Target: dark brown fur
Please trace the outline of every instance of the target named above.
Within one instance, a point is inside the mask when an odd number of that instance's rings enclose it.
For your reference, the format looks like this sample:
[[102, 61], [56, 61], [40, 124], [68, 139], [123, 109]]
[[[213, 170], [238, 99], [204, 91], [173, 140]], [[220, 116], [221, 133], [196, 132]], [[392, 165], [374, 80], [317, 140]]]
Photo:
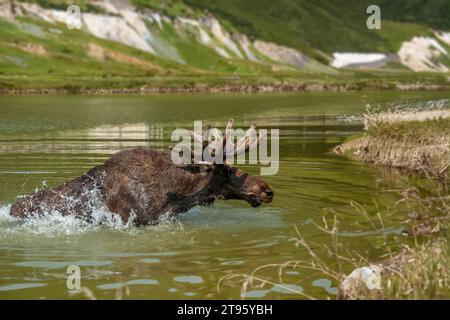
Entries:
[[138, 226], [157, 222], [159, 216], [165, 213], [174, 214], [184, 212], [197, 205], [206, 205], [211, 204], [217, 199], [243, 199], [255, 207], [264, 202], [271, 202], [274, 193], [265, 182], [229, 165], [175, 165], [171, 160], [170, 153], [143, 148], [137, 148], [119, 152], [111, 157], [107, 162], [92, 169], [82, 176], [58, 187], [39, 191], [32, 195], [21, 197], [11, 206], [10, 215], [17, 217], [25, 217], [31, 214], [41, 214], [46, 211], [57, 211], [64, 215], [72, 214], [89, 219], [96, 205], [106, 205], [109, 211], [120, 215], [124, 221], [128, 221], [132, 211], [136, 214], [134, 222]]

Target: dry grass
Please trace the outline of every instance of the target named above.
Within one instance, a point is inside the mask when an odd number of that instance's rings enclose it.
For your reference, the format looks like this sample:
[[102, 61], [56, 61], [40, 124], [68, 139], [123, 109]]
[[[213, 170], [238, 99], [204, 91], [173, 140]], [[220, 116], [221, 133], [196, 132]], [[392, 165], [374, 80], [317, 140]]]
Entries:
[[412, 104], [404, 104], [398, 103], [386, 106], [387, 107], [372, 107], [370, 104], [366, 105], [366, 112], [364, 115], [364, 120], [365, 130], [376, 128], [382, 125], [406, 122], [423, 122], [435, 120], [450, 119], [450, 99], [443, 99], [441, 100], [434, 100]]
[[412, 247], [406, 246], [398, 256], [395, 262], [398, 273], [388, 273], [383, 282], [382, 290], [383, 294], [380, 298], [391, 299], [427, 299], [450, 299], [450, 260], [448, 243], [445, 238], [439, 238], [432, 241], [428, 241], [423, 244]]
[[343, 144], [336, 147], [333, 151], [338, 154], [355, 154], [361, 161], [372, 162], [376, 164], [399, 168], [404, 168], [443, 179], [449, 177], [450, 157], [450, 100], [440, 100], [410, 105], [395, 105], [384, 108], [373, 108], [367, 105], [364, 120], [366, 132], [362, 136], [349, 140]]
[[[230, 274], [219, 280], [217, 287], [219, 294], [222, 286], [240, 287], [241, 298], [245, 298], [248, 290], [261, 289], [268, 285], [276, 285], [296, 294], [299, 299], [317, 299], [320, 298], [291, 288], [284, 282], [283, 276], [285, 269], [296, 269], [311, 270], [332, 279], [341, 284], [337, 298], [342, 299], [450, 299], [450, 262], [449, 249], [445, 234], [450, 216], [449, 193], [448, 186], [430, 178], [420, 187], [408, 187], [402, 192], [403, 198], [396, 203], [411, 209], [405, 222], [404, 242], [400, 247], [396, 237], [394, 243], [387, 235], [381, 213], [378, 212], [375, 219], [371, 218], [363, 205], [352, 203], [353, 208], [367, 219], [372, 227], [383, 241], [386, 252], [380, 257], [380, 261], [371, 261], [356, 251], [350, 249], [339, 242], [339, 222], [335, 216], [331, 224], [323, 218], [323, 225], [314, 224], [317, 228], [330, 236], [330, 245], [320, 245], [306, 241], [298, 227], [294, 227], [297, 235], [295, 245], [308, 253], [310, 259], [288, 261], [281, 264], [271, 264], [260, 266], [248, 274]], [[369, 289], [364, 281], [360, 278], [349, 279], [344, 270], [354, 270], [367, 267], [376, 268], [381, 272], [381, 289]], [[332, 257], [334, 262], [327, 262], [320, 256], [323, 248], [328, 258]], [[422, 186], [425, 190], [419, 190]], [[347, 284], [344, 288], [343, 283]]]

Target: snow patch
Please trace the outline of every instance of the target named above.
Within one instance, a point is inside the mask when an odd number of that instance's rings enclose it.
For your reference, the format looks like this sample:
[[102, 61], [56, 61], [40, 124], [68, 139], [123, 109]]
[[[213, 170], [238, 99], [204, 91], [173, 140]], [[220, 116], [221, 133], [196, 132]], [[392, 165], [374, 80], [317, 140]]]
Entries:
[[357, 66], [369, 65], [376, 64], [384, 62], [387, 58], [387, 54], [375, 53], [343, 53], [345, 52], [340, 53], [336, 52], [337, 53], [333, 53], [333, 60], [331, 66], [338, 68]]

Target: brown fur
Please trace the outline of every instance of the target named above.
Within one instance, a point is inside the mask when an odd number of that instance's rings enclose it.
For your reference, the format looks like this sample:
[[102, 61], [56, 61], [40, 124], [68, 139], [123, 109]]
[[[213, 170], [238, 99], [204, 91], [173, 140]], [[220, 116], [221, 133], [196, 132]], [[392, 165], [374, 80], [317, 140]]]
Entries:
[[243, 199], [255, 207], [265, 202], [272, 202], [273, 192], [265, 182], [229, 165], [175, 165], [171, 160], [170, 153], [143, 148], [136, 148], [118, 152], [103, 164], [93, 168], [82, 176], [58, 187], [39, 191], [32, 195], [21, 197], [11, 206], [10, 215], [17, 217], [25, 217], [31, 214], [41, 214], [46, 211], [57, 211], [64, 215], [72, 214], [89, 219], [96, 205], [106, 205], [109, 211], [120, 215], [123, 221], [128, 221], [132, 211], [136, 214], [135, 225], [143, 225], [157, 222], [159, 216], [165, 213], [174, 214], [184, 212], [197, 205], [206, 205], [211, 204], [217, 199]]

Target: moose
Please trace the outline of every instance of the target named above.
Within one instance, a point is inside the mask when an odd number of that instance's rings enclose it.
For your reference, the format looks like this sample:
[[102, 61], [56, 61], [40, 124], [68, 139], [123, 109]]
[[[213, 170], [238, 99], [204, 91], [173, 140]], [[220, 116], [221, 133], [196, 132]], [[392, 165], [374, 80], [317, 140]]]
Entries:
[[[39, 190], [31, 195], [19, 197], [10, 209], [10, 215], [20, 218], [56, 211], [63, 215], [73, 215], [90, 221], [94, 210], [100, 206], [106, 207], [109, 212], [119, 215], [123, 222], [127, 222], [133, 214], [133, 223], [138, 226], [158, 223], [158, 218], [163, 214], [175, 215], [186, 211], [195, 206], [209, 206], [216, 200], [241, 199], [256, 207], [272, 201], [274, 193], [265, 182], [229, 164], [230, 157], [250, 151], [259, 144], [260, 138], [250, 133], [255, 128], [254, 124], [246, 131], [245, 135], [237, 140], [235, 144], [229, 139], [235, 123], [231, 119], [222, 138], [211, 141], [211, 129], [209, 125], [203, 130], [202, 149], [207, 149], [209, 145], [222, 146], [223, 161], [175, 164], [170, 156], [172, 152], [184, 153], [188, 151], [182, 150], [162, 151], [141, 147], [119, 151], [103, 164], [96, 166], [83, 175], [58, 187]], [[194, 132], [189, 132], [193, 137], [199, 139]], [[196, 156], [191, 152], [190, 157]]]

